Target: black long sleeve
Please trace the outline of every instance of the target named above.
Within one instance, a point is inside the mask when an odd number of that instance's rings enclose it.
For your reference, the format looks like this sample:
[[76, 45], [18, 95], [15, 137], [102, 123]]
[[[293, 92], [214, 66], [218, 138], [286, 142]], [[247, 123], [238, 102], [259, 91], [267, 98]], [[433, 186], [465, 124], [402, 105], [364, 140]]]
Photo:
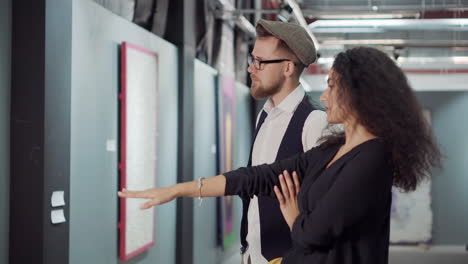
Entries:
[[242, 197], [253, 197], [253, 195], [262, 196], [274, 196], [273, 186], [279, 185], [278, 176], [285, 170], [291, 173], [296, 170], [301, 182], [308, 167], [320, 158], [321, 152], [318, 148], [314, 148], [306, 152], [299, 154], [289, 159], [278, 161], [269, 165], [265, 164], [251, 167], [243, 167], [233, 171], [225, 173], [226, 181], [225, 195], [238, 195]]

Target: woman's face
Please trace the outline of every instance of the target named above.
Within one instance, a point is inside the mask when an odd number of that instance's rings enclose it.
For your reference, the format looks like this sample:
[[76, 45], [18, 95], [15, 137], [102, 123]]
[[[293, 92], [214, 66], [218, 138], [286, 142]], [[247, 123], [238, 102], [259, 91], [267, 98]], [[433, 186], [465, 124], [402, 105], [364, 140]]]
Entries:
[[344, 108], [340, 102], [339, 103], [339, 98], [338, 93], [342, 88], [339, 86], [337, 73], [331, 69], [329, 74], [327, 82], [328, 83], [327, 88], [320, 97], [320, 101], [324, 104], [327, 115], [327, 121], [332, 124], [339, 124], [344, 123], [345, 119], [345, 113]]

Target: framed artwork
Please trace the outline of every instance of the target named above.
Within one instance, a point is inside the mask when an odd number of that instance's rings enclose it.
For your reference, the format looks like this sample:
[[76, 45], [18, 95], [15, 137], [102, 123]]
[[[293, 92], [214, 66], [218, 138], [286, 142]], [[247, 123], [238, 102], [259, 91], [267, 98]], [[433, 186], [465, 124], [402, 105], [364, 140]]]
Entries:
[[[393, 186], [392, 193], [392, 198], [390, 242], [393, 244], [423, 244], [430, 243], [432, 236], [433, 213], [431, 207], [431, 183], [430, 179], [419, 184], [415, 191], [406, 193], [402, 192]], [[431, 123], [431, 116], [429, 110], [424, 110], [423, 113], [429, 124]]]
[[[220, 75], [218, 79], [219, 89], [218, 96], [220, 121], [219, 124], [219, 133], [220, 159], [220, 173], [231, 171], [233, 168], [234, 146], [233, 144], [235, 127], [235, 78], [225, 75]], [[234, 211], [233, 198], [229, 196], [218, 199], [218, 212], [219, 217], [218, 224], [218, 230], [220, 239], [220, 243], [223, 248], [229, 247], [235, 240], [235, 235], [233, 228], [233, 215]]]
[[[119, 163], [120, 189], [138, 190], [156, 187], [157, 157], [157, 120], [158, 98], [158, 54], [129, 43], [125, 41], [121, 46], [121, 89], [119, 95], [120, 127], [119, 144]], [[154, 245], [155, 237], [155, 214], [154, 209], [140, 210], [139, 206], [144, 202], [140, 199], [120, 199], [119, 210], [119, 258], [124, 261], [135, 256]]]

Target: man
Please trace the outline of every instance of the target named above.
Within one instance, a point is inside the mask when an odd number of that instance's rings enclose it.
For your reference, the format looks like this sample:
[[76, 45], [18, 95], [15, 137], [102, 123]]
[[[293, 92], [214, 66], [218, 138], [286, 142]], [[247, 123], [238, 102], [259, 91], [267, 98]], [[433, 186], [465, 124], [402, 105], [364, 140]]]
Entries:
[[[304, 69], [316, 60], [316, 53], [314, 45], [310, 37], [302, 27], [296, 24], [263, 20], [258, 21], [256, 28], [257, 38], [249, 62], [248, 72], [252, 81], [251, 88], [251, 94], [255, 99], [268, 98], [257, 118], [257, 122], [255, 134], [248, 166], [272, 162], [290, 157], [296, 154], [306, 151], [315, 146], [326, 125], [326, 114], [322, 111], [315, 110], [309, 102], [304, 90], [299, 81], [301, 75]], [[265, 264], [271, 260], [282, 256], [291, 246], [290, 230], [281, 213], [276, 197], [241, 197], [243, 201], [243, 214], [241, 227], [242, 263]]]

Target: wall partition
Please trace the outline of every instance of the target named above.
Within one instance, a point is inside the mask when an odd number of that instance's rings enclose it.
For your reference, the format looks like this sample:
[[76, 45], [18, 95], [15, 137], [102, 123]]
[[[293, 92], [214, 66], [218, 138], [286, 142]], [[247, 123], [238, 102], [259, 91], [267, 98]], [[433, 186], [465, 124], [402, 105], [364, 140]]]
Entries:
[[157, 186], [168, 186], [176, 183], [177, 172], [178, 64], [177, 47], [130, 22], [114, 14], [90, 0], [73, 2], [73, 29], [71, 125], [70, 232], [70, 264], [91, 263], [136, 263], [140, 264], [161, 263], [175, 263], [176, 213], [176, 201], [156, 207], [154, 239], [155, 244], [147, 250], [125, 262], [118, 261], [118, 204], [117, 191], [119, 187], [118, 173], [119, 129], [118, 95], [120, 82], [120, 64], [119, 49], [122, 42], [127, 41], [158, 54], [159, 68], [159, 93], [157, 115], [158, 124], [157, 153]]

